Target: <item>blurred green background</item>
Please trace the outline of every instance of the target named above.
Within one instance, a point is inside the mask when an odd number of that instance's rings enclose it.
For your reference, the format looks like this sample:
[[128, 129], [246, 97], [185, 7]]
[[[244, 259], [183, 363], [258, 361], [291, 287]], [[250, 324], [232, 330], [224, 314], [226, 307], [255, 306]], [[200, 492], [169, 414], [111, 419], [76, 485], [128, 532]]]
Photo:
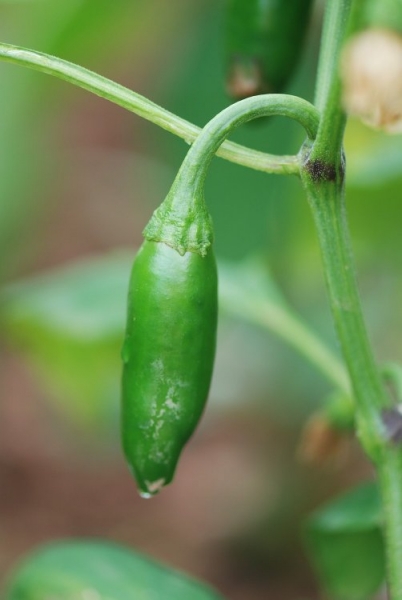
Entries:
[[[208, 408], [200, 428], [184, 455], [174, 484], [151, 502], [140, 500], [120, 453], [118, 430], [120, 349], [124, 324], [125, 296], [131, 262], [150, 213], [164, 198], [187, 149], [184, 142], [105, 101], [43, 75], [0, 63], [0, 275], [3, 289], [0, 302], [0, 578], [31, 547], [53, 538], [92, 535], [123, 542], [214, 583], [228, 598], [314, 598], [318, 593], [300, 544], [300, 523], [309, 510], [354, 482], [370, 477], [372, 471], [350, 439], [328, 459], [308, 466], [295, 459], [305, 421], [332, 390], [331, 385], [301, 357], [268, 332], [234, 318], [222, 306], [216, 367]], [[0, 40], [59, 55], [124, 84], [201, 127], [229, 102], [224, 90], [223, 21], [224, 2], [208, 0], [120, 0], [114, 3], [104, 0], [11, 0], [0, 3]], [[324, 292], [323, 278], [312, 221], [297, 178], [262, 175], [216, 158], [209, 172], [206, 195], [214, 221], [218, 259], [234, 263], [259, 255], [290, 303], [334, 351], [338, 352]], [[401, 360], [402, 300], [400, 235], [401, 225], [402, 143], [350, 121], [346, 134], [348, 210], [364, 311], [379, 360]], [[243, 127], [232, 139], [253, 147], [277, 153], [296, 153], [304, 137], [299, 127], [278, 118]], [[317, 3], [300, 65], [287, 91], [312, 101], [322, 7]]]

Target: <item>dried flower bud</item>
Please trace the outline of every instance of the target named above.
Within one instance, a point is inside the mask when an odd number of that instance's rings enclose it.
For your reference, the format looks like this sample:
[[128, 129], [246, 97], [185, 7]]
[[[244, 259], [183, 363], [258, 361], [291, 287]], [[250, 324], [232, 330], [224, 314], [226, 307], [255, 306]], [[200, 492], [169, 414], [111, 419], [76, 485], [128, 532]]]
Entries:
[[402, 133], [402, 36], [388, 29], [376, 29], [372, 28], [357, 34], [346, 44], [341, 61], [341, 77], [343, 84], [343, 103], [347, 112], [356, 116], [372, 127], [382, 129], [390, 133]]
[[228, 93], [233, 99], [240, 100], [258, 94], [264, 93], [269, 91], [265, 83], [262, 71], [260, 66], [256, 60], [252, 60], [238, 56], [232, 58], [229, 70], [226, 87]]
[[306, 464], [313, 464], [318, 465], [330, 461], [336, 464], [342, 463], [348, 443], [348, 438], [344, 432], [334, 429], [323, 414], [318, 413], [311, 416], [304, 428], [297, 453], [299, 461]]

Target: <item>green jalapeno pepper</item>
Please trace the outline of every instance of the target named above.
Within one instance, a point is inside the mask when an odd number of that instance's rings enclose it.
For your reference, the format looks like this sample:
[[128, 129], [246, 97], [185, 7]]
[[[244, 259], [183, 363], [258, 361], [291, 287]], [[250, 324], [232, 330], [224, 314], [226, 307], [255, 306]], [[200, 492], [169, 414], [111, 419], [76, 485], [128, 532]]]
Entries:
[[226, 11], [226, 50], [227, 90], [232, 98], [239, 99], [262, 93], [275, 93], [284, 89], [292, 74], [300, 54], [304, 35], [307, 28], [312, 0], [227, 0]]
[[146, 239], [138, 253], [133, 266], [129, 288], [126, 335], [122, 352], [124, 364], [122, 386], [122, 435], [124, 452], [143, 496], [152, 496], [172, 480], [180, 453], [194, 430], [203, 411], [211, 381], [215, 351], [217, 318], [217, 268], [211, 245], [210, 220], [203, 199], [194, 203], [173, 190], [155, 214], [144, 233]]

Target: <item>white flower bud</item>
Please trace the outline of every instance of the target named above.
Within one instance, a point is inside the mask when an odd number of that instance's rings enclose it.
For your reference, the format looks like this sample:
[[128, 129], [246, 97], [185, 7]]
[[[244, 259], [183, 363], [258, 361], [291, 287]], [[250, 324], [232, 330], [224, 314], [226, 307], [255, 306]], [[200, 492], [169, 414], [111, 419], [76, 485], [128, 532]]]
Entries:
[[392, 133], [402, 133], [402, 37], [391, 30], [372, 28], [360, 33], [352, 37], [344, 49], [341, 62], [341, 77], [343, 85], [343, 102], [346, 112], [356, 116], [370, 126]]

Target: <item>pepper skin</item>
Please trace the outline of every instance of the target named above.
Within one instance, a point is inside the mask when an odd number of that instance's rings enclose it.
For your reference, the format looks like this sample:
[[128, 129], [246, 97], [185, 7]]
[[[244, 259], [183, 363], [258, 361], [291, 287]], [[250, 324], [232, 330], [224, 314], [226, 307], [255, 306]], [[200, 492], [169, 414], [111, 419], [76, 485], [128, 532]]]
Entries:
[[226, 0], [226, 59], [227, 79], [226, 84], [229, 95], [236, 100], [257, 94], [281, 92], [286, 86], [294, 70], [301, 53], [303, 39], [308, 25], [312, 0]]
[[124, 452], [137, 481], [141, 494], [146, 497], [153, 495], [172, 480], [180, 453], [193, 432], [202, 414], [209, 390], [212, 375], [216, 341], [217, 311], [217, 272], [215, 259], [211, 246], [204, 257], [192, 251], [181, 254], [165, 243], [146, 240], [140, 249], [134, 263], [130, 280], [126, 334], [122, 354], [124, 364], [122, 386], [122, 432]]

